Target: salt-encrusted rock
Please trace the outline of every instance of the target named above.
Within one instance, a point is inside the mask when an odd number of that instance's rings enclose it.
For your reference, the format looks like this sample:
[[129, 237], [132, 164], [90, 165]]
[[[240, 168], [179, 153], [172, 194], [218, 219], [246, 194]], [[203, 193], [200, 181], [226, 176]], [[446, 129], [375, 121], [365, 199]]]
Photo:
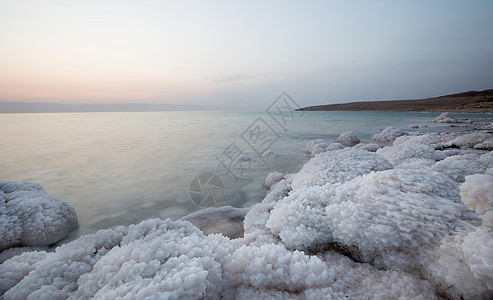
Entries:
[[491, 140], [487, 140], [478, 144], [474, 145], [474, 148], [480, 150], [485, 150], [492, 151], [493, 149], [493, 139], [489, 139]]
[[306, 152], [313, 155], [319, 154], [324, 152], [337, 150], [342, 149], [345, 147], [340, 143], [330, 143], [330, 144], [320, 139], [316, 139], [318, 140], [312, 140], [308, 142], [307, 143], [306, 148]]
[[484, 153], [479, 159], [479, 162], [486, 168], [493, 168], [493, 151], [492, 151]]
[[386, 128], [380, 133], [374, 135], [372, 139], [379, 142], [384, 142], [388, 143], [393, 142], [397, 137], [407, 134], [402, 130], [401, 129], [394, 127], [390, 126]]
[[408, 146], [414, 144], [424, 145], [429, 146], [436, 150], [442, 150], [443, 148], [441, 144], [437, 138], [431, 135], [420, 135], [416, 136], [403, 136], [396, 138], [394, 142], [393, 143], [394, 146], [400, 145], [404, 146]]
[[[179, 221], [173, 222], [169, 219], [165, 221], [157, 220], [148, 220], [136, 225], [101, 231], [95, 234], [82, 237], [72, 242], [59, 247], [54, 253], [40, 253], [41, 259], [34, 259], [35, 264], [20, 266], [15, 262], [34, 253], [28, 253], [12, 258], [0, 266], [6, 285], [18, 282], [3, 295], [5, 299], [53, 298], [58, 299], [114, 299], [120, 297], [142, 299], [146, 297], [163, 298], [203, 298], [219, 298], [221, 294], [228, 295], [225, 278], [221, 267], [222, 259], [234, 249], [228, 239], [221, 235], [204, 235], [201, 231], [188, 222]], [[19, 282], [19, 274], [28, 274]]]
[[323, 185], [328, 183], [332, 184], [344, 182], [373, 171], [380, 171], [393, 168], [392, 164], [386, 159], [383, 156], [363, 150], [354, 148], [348, 148], [324, 153], [317, 155], [306, 164], [303, 167], [298, 173], [294, 175], [292, 185], [294, 189], [318, 185]]
[[[460, 192], [462, 200], [466, 205], [477, 213], [482, 220], [482, 224], [493, 229], [493, 175], [476, 174], [474, 175], [465, 176], [465, 181], [461, 187]], [[493, 243], [491, 247], [493, 248]]]
[[481, 133], [471, 133], [469, 134], [461, 135], [447, 144], [448, 146], [460, 148], [473, 148], [474, 146], [482, 143], [489, 138], [491, 138], [491, 135], [489, 135]]
[[341, 143], [335, 142], [330, 144], [329, 144], [327, 148], [326, 147], [326, 151], [332, 151], [337, 150], [344, 149], [344, 147]]
[[357, 144], [360, 143], [360, 140], [354, 132], [350, 131], [346, 131], [346, 132], [341, 133], [339, 137], [337, 138], [337, 142], [339, 142], [339, 143], [352, 146]]
[[[466, 230], [447, 237], [442, 241], [442, 245], [429, 253], [428, 257], [429, 261], [428, 266], [432, 280], [440, 284], [440, 289], [448, 285], [444, 291], [455, 298], [473, 299], [491, 299], [493, 295], [493, 255], [493, 242], [492, 218], [493, 196], [492, 192], [493, 184], [493, 176], [483, 175], [472, 175], [466, 177], [466, 182], [462, 184], [460, 193], [462, 201], [478, 214], [482, 221], [481, 226], [469, 228]], [[433, 278], [443, 278], [441, 282]]]
[[381, 147], [378, 144], [372, 143], [367, 144], [361, 143], [358, 144], [353, 147], [365, 150], [371, 152], [376, 152]]
[[455, 181], [459, 183], [464, 182], [466, 176], [485, 172], [487, 168], [485, 165], [480, 162], [480, 155], [476, 154], [466, 154], [464, 155], [457, 155], [448, 157], [441, 161], [436, 163], [432, 168], [432, 170], [439, 172], [447, 176]]
[[291, 189], [291, 185], [292, 177], [288, 175], [287, 178], [283, 179], [279, 182], [271, 186], [270, 190], [262, 202], [252, 207], [245, 217], [244, 224], [244, 237], [238, 245], [259, 246], [267, 244], [276, 244], [280, 243], [280, 240], [273, 236], [271, 232], [265, 227], [265, 225], [270, 215], [270, 212], [277, 201], [288, 195], [288, 194]]
[[441, 152], [436, 150], [431, 146], [417, 142], [418, 138], [414, 137], [403, 143], [398, 143], [393, 146], [388, 146], [377, 150], [377, 154], [385, 156], [394, 166], [398, 166], [403, 163], [407, 163], [411, 160], [418, 159], [426, 159], [434, 161], [438, 161], [443, 159], [447, 156]]
[[[279, 237], [288, 247], [315, 253], [329, 249], [337, 249], [343, 253], [347, 253], [354, 259], [366, 262], [379, 267], [412, 269], [417, 267], [422, 274], [427, 274], [430, 283], [436, 285], [436, 291], [447, 295], [452, 298], [470, 298], [489, 299], [493, 294], [493, 290], [489, 283], [493, 280], [490, 258], [484, 259], [492, 250], [487, 241], [491, 241], [491, 231], [480, 228], [476, 215], [463, 205], [459, 198], [457, 185], [445, 176], [428, 171], [396, 170], [387, 170], [358, 177], [341, 184], [328, 184], [321, 186], [311, 186], [295, 189], [274, 206], [266, 225], [274, 235]], [[461, 274], [468, 274], [465, 278]]]
[[39, 251], [43, 251], [48, 249], [48, 247], [12, 247], [14, 248], [9, 248], [4, 250], [0, 252], [0, 264], [9, 259], [13, 257], [21, 254], [26, 252]]
[[452, 117], [452, 115], [448, 112], [444, 112], [446, 113], [443, 113], [434, 119], [433, 122], [442, 123], [454, 123], [458, 122], [458, 120]]
[[265, 187], [270, 188], [274, 184], [278, 182], [282, 179], [283, 179], [283, 174], [278, 172], [271, 172], [273, 173], [269, 173], [266, 178], [264, 183]]
[[38, 252], [26, 252], [19, 255], [13, 257], [9, 259], [7, 263], [0, 264], [0, 297], [7, 291], [19, 283], [23, 279], [32, 271], [36, 268], [37, 264], [43, 261], [47, 257], [48, 253], [43, 251]]
[[274, 234], [278, 234], [285, 244], [298, 250], [307, 250], [335, 243], [343, 245], [356, 245], [364, 260], [368, 261], [374, 254], [392, 250], [409, 251], [428, 245], [460, 224], [451, 221], [458, 219], [470, 220], [475, 218], [460, 201], [458, 188], [452, 180], [439, 174], [421, 171], [395, 169], [365, 175], [339, 185], [313, 186], [295, 191], [278, 203], [272, 212], [267, 225]]
[[15, 246], [46, 246], [51, 245], [62, 239], [69, 232], [78, 226], [77, 217], [74, 208], [68, 203], [64, 201], [55, 199], [45, 192], [40, 185], [32, 183], [19, 183], [2, 181], [0, 184], [0, 251]]
[[328, 143], [321, 139], [315, 139], [317, 140], [312, 140], [308, 141], [306, 145], [306, 149], [305, 149], [307, 153], [312, 154], [313, 151], [315, 146], [320, 145], [322, 145], [322, 147], [328, 146]]

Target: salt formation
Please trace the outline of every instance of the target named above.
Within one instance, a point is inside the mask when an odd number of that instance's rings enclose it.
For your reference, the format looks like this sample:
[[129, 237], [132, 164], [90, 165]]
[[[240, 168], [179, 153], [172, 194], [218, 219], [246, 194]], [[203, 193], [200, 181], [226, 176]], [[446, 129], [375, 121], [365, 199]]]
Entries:
[[346, 132], [341, 133], [339, 137], [337, 138], [337, 142], [342, 143], [340, 144], [350, 145], [352, 146], [357, 144], [360, 143], [360, 140], [354, 132], [350, 131], [346, 131]]
[[372, 143], [367, 144], [361, 143], [358, 144], [353, 147], [369, 151], [370, 152], [375, 152], [381, 147], [378, 144]]
[[[118, 297], [126, 297], [142, 299], [146, 297], [165, 298], [202, 298], [205, 294], [209, 298], [218, 298], [220, 293], [227, 294], [225, 278], [222, 273], [221, 263], [225, 256], [232, 252], [232, 246], [229, 239], [221, 235], [205, 235], [189, 222], [179, 221], [173, 222], [169, 219], [165, 221], [155, 219], [141, 222], [141, 224], [100, 231], [95, 234], [84, 236], [70, 243], [60, 246], [55, 253], [40, 252], [36, 258], [33, 253], [26, 253], [9, 260], [0, 266], [2, 277], [0, 281], [0, 290], [7, 291], [4, 295], [5, 299], [51, 298], [58, 299], [114, 299]], [[29, 258], [34, 263], [28, 264], [17, 264]]]
[[351, 148], [322, 153], [311, 159], [298, 173], [294, 175], [292, 184], [293, 188], [307, 187], [316, 185], [333, 184], [343, 182], [373, 171], [380, 171], [393, 168], [392, 164], [388, 160], [381, 156], [364, 150]]
[[482, 155], [478, 154], [470, 153], [459, 155], [451, 156], [435, 164], [432, 168], [433, 170], [438, 171], [444, 174], [459, 183], [464, 182], [466, 176], [476, 174], [481, 174], [486, 173], [489, 168], [493, 168], [493, 153], [489, 152]]
[[472, 148], [476, 146], [477, 145], [479, 145], [487, 140], [489, 136], [488, 134], [476, 133], [473, 133], [469, 134], [461, 135], [452, 141], [445, 144], [445, 145], [449, 147], [466, 148]]
[[[229, 299], [398, 299], [493, 299], [493, 176], [480, 174], [493, 169], [493, 153], [471, 148], [442, 149], [442, 145], [461, 136], [457, 133], [412, 135], [390, 129], [380, 136], [381, 140], [394, 143], [373, 153], [357, 147], [323, 151], [316, 155], [296, 174], [270, 173], [264, 184], [270, 189], [263, 201], [247, 210], [226, 207], [200, 211], [175, 222], [169, 220], [148, 220], [136, 225], [100, 231], [58, 247], [55, 252], [29, 252], [13, 257], [0, 265], [0, 294], [6, 299], [33, 299], [37, 298], [84, 299], [146, 298]], [[217, 219], [219, 228], [229, 222], [238, 222], [243, 218], [243, 236], [233, 239], [216, 233], [225, 229], [208, 227]], [[311, 153], [316, 145], [330, 144], [317, 140], [307, 143], [307, 152]]]
[[404, 168], [419, 169], [425, 167], [430, 167], [437, 161], [444, 159], [446, 156], [443, 152], [439, 151], [442, 147], [437, 139], [431, 136], [401, 136], [395, 140], [392, 146], [388, 146], [377, 150], [377, 154], [380, 154], [384, 156], [396, 167]]
[[268, 174], [265, 180], [265, 184], [264, 182], [265, 187], [270, 188], [274, 184], [278, 182], [283, 178], [283, 174], [278, 172], [273, 172]]
[[11, 247], [24, 246], [47, 246], [55, 243], [65, 237], [68, 232], [77, 227], [77, 217], [74, 209], [71, 205], [64, 201], [55, 199], [45, 192], [40, 185], [32, 183], [19, 183], [0, 181], [0, 251]]
[[390, 126], [386, 128], [380, 133], [374, 135], [372, 139], [376, 141], [381, 142], [387, 143], [392, 142], [398, 137], [406, 134], [405, 133], [404, 131], [400, 129], [395, 127]]
[[39, 251], [43, 251], [48, 249], [47, 245], [44, 247], [15, 247], [6, 249], [0, 252], [0, 264], [7, 260], [8, 259], [26, 252]]
[[493, 150], [493, 139], [489, 139], [491, 140], [487, 140], [478, 144], [474, 145], [474, 148], [480, 150], [486, 150], [490, 151]]
[[344, 147], [341, 143], [330, 143], [330, 144], [321, 139], [316, 139], [318, 140], [312, 140], [307, 142], [306, 148], [306, 152], [310, 154], [314, 155], [325, 152], [330, 151], [341, 149], [345, 148]]
[[493, 176], [480, 174], [467, 176], [465, 179], [465, 183], [461, 185], [461, 197], [464, 203], [478, 214], [481, 219], [484, 226], [493, 227]]
[[443, 113], [434, 119], [433, 122], [442, 123], [454, 123], [458, 122], [458, 120], [452, 116], [449, 112], [444, 112], [446, 113]]

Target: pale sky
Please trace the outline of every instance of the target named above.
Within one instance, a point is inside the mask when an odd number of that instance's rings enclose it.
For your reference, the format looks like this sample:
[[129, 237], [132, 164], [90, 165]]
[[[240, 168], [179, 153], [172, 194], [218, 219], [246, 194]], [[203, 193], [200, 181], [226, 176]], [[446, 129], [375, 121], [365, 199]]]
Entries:
[[104, 1], [0, 0], [0, 101], [56, 102], [63, 103], [103, 103], [126, 102], [182, 104], [261, 109], [267, 107], [281, 92], [286, 91], [302, 106], [363, 100], [410, 99], [436, 96], [458, 92], [493, 88], [493, 1], [264, 1]]

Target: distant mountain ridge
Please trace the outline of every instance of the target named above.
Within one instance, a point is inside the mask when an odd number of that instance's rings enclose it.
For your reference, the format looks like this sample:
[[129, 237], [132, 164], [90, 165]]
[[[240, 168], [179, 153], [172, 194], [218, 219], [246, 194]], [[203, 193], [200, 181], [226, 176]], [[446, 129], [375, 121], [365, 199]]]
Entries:
[[302, 108], [297, 110], [304, 111], [374, 111], [383, 112], [387, 111], [392, 112], [439, 112], [474, 113], [493, 113], [493, 89], [481, 91], [469, 91], [455, 94], [447, 95], [431, 98], [412, 100], [401, 100], [373, 101], [355, 102], [336, 104], [312, 106]]
[[118, 103], [96, 104], [74, 104], [52, 103], [17, 102], [0, 102], [0, 113], [50, 113], [73, 112], [134, 112], [157, 111], [180, 111], [203, 110], [211, 110], [212, 107], [187, 105], [159, 104], [131, 103]]

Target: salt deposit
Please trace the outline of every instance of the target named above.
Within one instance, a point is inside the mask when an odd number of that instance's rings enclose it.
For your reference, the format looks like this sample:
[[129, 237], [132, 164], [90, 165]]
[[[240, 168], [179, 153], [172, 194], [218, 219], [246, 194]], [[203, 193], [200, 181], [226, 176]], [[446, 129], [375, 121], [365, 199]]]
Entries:
[[344, 149], [318, 154], [306, 164], [298, 173], [294, 175], [292, 184], [294, 188], [307, 187], [317, 185], [333, 184], [347, 181], [362, 175], [375, 171], [380, 171], [393, 168], [392, 164], [382, 156], [359, 149], [351, 148], [349, 149]]
[[477, 212], [484, 225], [489, 227], [493, 227], [493, 176], [480, 174], [465, 176], [465, 183], [461, 187], [461, 197], [464, 203]]
[[55, 199], [48, 195], [40, 185], [32, 183], [19, 183], [0, 181], [0, 251], [4, 249], [16, 246], [47, 246], [55, 243], [67, 235], [68, 232], [77, 227], [77, 217], [74, 208], [68, 203], [64, 201]]
[[339, 137], [337, 138], [337, 142], [342, 143], [340, 144], [350, 145], [352, 146], [357, 144], [360, 143], [360, 140], [354, 132], [350, 131], [346, 131], [346, 132], [341, 133]]
[[378, 144], [372, 143], [367, 144], [361, 143], [358, 144], [353, 147], [365, 150], [371, 152], [375, 152], [381, 147]]
[[479, 161], [481, 155], [475, 154], [465, 154], [463, 155], [459, 155], [451, 156], [435, 164], [432, 168], [435, 171], [437, 171], [447, 176], [455, 181], [459, 183], [464, 181], [466, 176], [479, 173], [483, 174], [486, 170], [486, 166]]
[[381, 142], [387, 143], [392, 142], [398, 137], [406, 134], [405, 133], [404, 131], [400, 129], [395, 127], [390, 126], [386, 128], [380, 133], [374, 135], [372, 139], [376, 141]]
[[489, 151], [493, 150], [493, 139], [492, 139], [482, 142], [475, 145], [474, 146], [475, 149], [483, 150], [487, 150]]
[[309, 141], [305, 151], [316, 155], [296, 174], [270, 173], [264, 181], [269, 190], [264, 200], [248, 209], [225, 207], [200, 211], [177, 221], [152, 219], [134, 225], [105, 230], [85, 236], [59, 247], [52, 254], [42, 251], [21, 253], [0, 265], [0, 293], [6, 299], [50, 298], [71, 299], [91, 298], [106, 299], [125, 298], [256, 299], [276, 298], [281, 299], [394, 299], [398, 298], [437, 299], [493, 299], [493, 176], [489, 175], [493, 167], [493, 153], [473, 148], [477, 143], [465, 143], [459, 148], [444, 150], [442, 145], [454, 141], [491, 140], [491, 132], [479, 132], [467, 137], [462, 133], [427, 134], [406, 132], [395, 128], [386, 128], [375, 140], [391, 144], [370, 153], [361, 143], [349, 149], [339, 145], [328, 151], [330, 144], [322, 140]]
[[452, 117], [452, 115], [448, 112], [444, 112], [446, 113], [443, 113], [434, 119], [433, 122], [444, 123], [454, 123], [458, 121], [456, 118]]
[[450, 146], [460, 148], [472, 148], [484, 142], [491, 135], [479, 133], [472, 133], [470, 134], [466, 134], [458, 137], [452, 141], [450, 142]]
[[328, 143], [321, 139], [316, 139], [318, 140], [312, 140], [307, 142], [306, 148], [306, 152], [313, 155], [319, 154], [324, 152], [337, 150], [339, 149], [343, 149], [344, 147], [342, 144], [337, 142], [333, 143]]
[[273, 172], [268, 174], [265, 180], [265, 184], [264, 182], [265, 187], [270, 188], [274, 184], [278, 182], [283, 178], [283, 174], [278, 172]]

